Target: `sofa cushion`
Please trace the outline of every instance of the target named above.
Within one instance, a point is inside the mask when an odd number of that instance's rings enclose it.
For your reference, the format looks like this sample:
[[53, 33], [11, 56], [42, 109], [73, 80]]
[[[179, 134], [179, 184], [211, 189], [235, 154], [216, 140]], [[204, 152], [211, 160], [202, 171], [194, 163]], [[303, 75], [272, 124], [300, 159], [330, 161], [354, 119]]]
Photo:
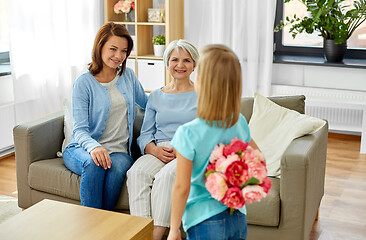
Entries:
[[79, 191], [80, 193], [80, 176], [69, 171], [65, 166], [62, 158], [54, 158], [56, 159], [43, 160], [34, 162], [30, 165], [29, 169], [28, 182], [31, 188], [45, 192], [58, 195], [64, 197], [70, 198], [76, 200], [80, 200]]
[[[305, 96], [303, 95], [296, 95], [292, 96], [282, 96], [268, 97], [268, 99], [281, 106], [286, 108], [291, 109], [300, 113], [303, 114], [305, 113]], [[241, 113], [244, 115], [247, 120], [248, 123], [252, 115], [253, 111], [254, 98], [250, 97], [246, 97], [241, 99]]]
[[[80, 201], [80, 181], [81, 179], [79, 175], [73, 173], [65, 167], [64, 163], [62, 158], [51, 159], [38, 161], [32, 163], [29, 168], [28, 183], [30, 187], [36, 190]], [[117, 210], [126, 210], [129, 208], [128, 201], [128, 197], [126, 185], [124, 182], [121, 193], [120, 197], [115, 208]]]
[[280, 163], [283, 153], [294, 139], [307, 134], [311, 134], [317, 131], [324, 126], [325, 121], [320, 119], [296, 112], [296, 111], [280, 106], [267, 98], [256, 93], [255, 96], [253, 110], [253, 114], [250, 120], [249, 125], [251, 136], [263, 153], [266, 159], [268, 174], [268, 176], [280, 176]]
[[265, 226], [270, 226], [274, 227], [279, 225], [280, 215], [280, 179], [271, 177], [272, 185], [269, 195], [265, 198], [260, 201], [262, 202], [256, 202], [245, 205], [247, 210], [247, 220], [248, 224], [258, 225]]
[[73, 120], [71, 103], [68, 99], [64, 99], [64, 103], [63, 101], [64, 107], [64, 136], [65, 138], [62, 145], [61, 152], [61, 153], [65, 150], [66, 146], [70, 143], [72, 137], [73, 127]]

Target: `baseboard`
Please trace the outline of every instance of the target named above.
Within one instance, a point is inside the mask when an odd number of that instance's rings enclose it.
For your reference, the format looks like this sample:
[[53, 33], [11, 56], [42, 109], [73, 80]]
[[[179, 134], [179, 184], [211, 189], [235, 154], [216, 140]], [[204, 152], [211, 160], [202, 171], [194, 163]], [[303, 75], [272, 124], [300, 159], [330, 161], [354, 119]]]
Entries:
[[8, 156], [9, 155], [15, 154], [14, 153], [14, 147], [12, 144], [11, 146], [4, 148], [0, 149], [0, 159]]

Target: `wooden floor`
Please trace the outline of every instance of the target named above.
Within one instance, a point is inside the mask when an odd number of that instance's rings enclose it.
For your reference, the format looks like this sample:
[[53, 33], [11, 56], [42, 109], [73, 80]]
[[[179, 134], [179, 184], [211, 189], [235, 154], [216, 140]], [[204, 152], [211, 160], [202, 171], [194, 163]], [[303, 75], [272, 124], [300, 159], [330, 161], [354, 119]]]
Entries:
[[329, 134], [326, 168], [325, 189], [325, 193], [323, 197], [319, 211], [319, 219], [314, 223], [312, 232], [310, 236], [310, 240], [331, 240], [335, 239], [362, 240], [366, 239], [366, 154], [360, 154], [360, 137], [356, 136], [335, 134]]
[[[331, 240], [338, 239], [357, 240], [366, 239], [366, 155], [359, 154], [360, 144], [360, 137], [356, 136], [336, 134], [330, 133], [328, 140], [328, 147], [326, 168], [325, 193], [320, 206], [318, 221], [315, 221], [309, 240]], [[0, 195], [17, 196], [16, 189], [16, 182], [15, 159], [13, 155], [0, 160]]]

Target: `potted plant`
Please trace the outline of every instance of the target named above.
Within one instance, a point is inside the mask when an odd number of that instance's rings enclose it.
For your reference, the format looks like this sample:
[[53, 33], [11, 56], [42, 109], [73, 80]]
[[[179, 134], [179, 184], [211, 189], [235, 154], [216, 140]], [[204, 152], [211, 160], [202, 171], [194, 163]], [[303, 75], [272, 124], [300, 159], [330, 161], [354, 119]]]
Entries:
[[153, 37], [152, 42], [154, 46], [154, 53], [156, 57], [162, 57], [165, 49], [165, 36], [163, 35], [158, 35]]
[[[319, 36], [323, 36], [323, 47], [325, 56], [328, 62], [342, 62], [347, 48], [347, 40], [353, 33], [366, 19], [366, 0], [354, 0], [352, 9], [350, 6], [346, 5], [345, 0], [297, 0], [302, 2], [306, 7], [310, 15], [302, 18], [297, 17], [296, 14], [291, 18], [287, 16], [285, 20], [280, 22], [274, 29], [276, 32], [280, 30], [285, 26], [290, 24], [291, 26], [289, 32], [292, 33], [292, 37], [295, 38], [300, 33], [304, 32], [311, 34], [315, 31], [319, 31]], [[284, 0], [285, 4], [293, 0]]]

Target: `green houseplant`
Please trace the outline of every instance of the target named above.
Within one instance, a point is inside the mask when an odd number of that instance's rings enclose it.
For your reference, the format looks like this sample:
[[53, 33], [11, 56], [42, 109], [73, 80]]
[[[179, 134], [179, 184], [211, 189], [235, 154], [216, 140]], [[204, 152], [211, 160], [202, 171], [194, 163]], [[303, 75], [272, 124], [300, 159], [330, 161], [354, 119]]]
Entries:
[[[302, 2], [306, 7], [309, 14], [311, 15], [300, 18], [295, 15], [292, 17], [286, 17], [285, 21], [281, 21], [274, 29], [276, 32], [282, 29], [287, 25], [291, 24], [290, 32], [294, 38], [300, 33], [304, 32], [311, 34], [315, 31], [319, 31], [319, 36], [322, 36], [324, 40], [324, 50], [327, 60], [331, 62], [342, 62], [347, 46], [347, 40], [354, 32], [366, 19], [366, 0], [355, 0], [353, 3], [353, 7], [346, 5], [345, 0], [297, 0]], [[284, 0], [285, 3], [289, 2], [294, 0]]]
[[165, 42], [166, 44], [165, 36], [163, 35], [157, 35], [152, 38], [152, 42], [154, 46], [154, 55], [157, 57], [162, 57], [165, 49]]

